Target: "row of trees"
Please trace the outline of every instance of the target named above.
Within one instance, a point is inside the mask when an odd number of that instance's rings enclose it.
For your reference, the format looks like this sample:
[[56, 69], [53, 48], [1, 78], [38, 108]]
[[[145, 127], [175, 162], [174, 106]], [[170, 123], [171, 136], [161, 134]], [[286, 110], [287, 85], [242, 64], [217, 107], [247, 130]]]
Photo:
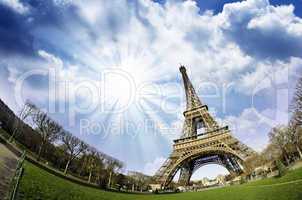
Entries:
[[97, 183], [104, 188], [113, 186], [122, 181], [120, 173], [123, 167], [123, 163], [101, 152], [94, 148], [64, 129], [55, 121], [50, 118], [46, 113], [42, 111], [33, 104], [27, 101], [24, 106], [20, 111], [17, 117], [0, 99], [0, 111], [1, 109], [0, 120], [2, 125], [10, 135], [9, 141], [16, 140], [23, 147], [25, 147], [31, 151], [38, 161], [47, 163], [53, 167], [62, 170], [65, 174], [69, 173], [80, 178], [86, 179], [89, 182]]
[[290, 110], [290, 119], [288, 125], [280, 125], [273, 128], [271, 130], [269, 133], [269, 138], [270, 142], [266, 148], [258, 155], [256, 155], [248, 160], [247, 159], [247, 163], [248, 173], [251, 173], [256, 167], [266, 165], [264, 164], [269, 164], [278, 168], [282, 165], [287, 166], [296, 161], [302, 159], [302, 76], [298, 81]]
[[76, 137], [71, 133], [63, 129], [61, 125], [52, 119], [44, 112], [30, 102], [26, 102], [22, 109], [18, 112], [18, 116], [14, 114], [6, 104], [0, 98], [0, 126], [10, 134], [9, 141], [17, 141], [16, 143], [20, 148], [24, 148], [39, 161], [46, 163], [50, 166], [59, 170], [66, 174], [68, 173], [85, 180], [90, 183], [96, 183], [102, 188], [113, 188], [131, 191], [145, 191], [149, 189], [148, 184], [152, 182], [152, 178], [136, 172], [132, 172], [127, 175], [122, 174], [123, 163], [99, 151]]
[[298, 81], [290, 110], [291, 117], [287, 125], [281, 125], [274, 128], [270, 131], [269, 136], [270, 140], [270, 144], [266, 150], [267, 154], [271, 155], [270, 157], [274, 159], [279, 159], [283, 161], [286, 166], [298, 159], [302, 159], [302, 100], [302, 76]]

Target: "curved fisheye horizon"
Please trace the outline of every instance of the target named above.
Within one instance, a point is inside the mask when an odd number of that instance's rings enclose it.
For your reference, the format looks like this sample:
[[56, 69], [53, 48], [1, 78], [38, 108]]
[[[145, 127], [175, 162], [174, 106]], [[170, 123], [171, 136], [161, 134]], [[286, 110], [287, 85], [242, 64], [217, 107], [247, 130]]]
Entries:
[[[13, 152], [15, 161], [25, 159], [32, 173], [44, 174], [37, 167], [65, 180], [69, 174], [73, 182], [103, 189], [136, 192], [196, 191], [214, 187], [223, 187], [276, 176], [283, 173], [283, 166], [288, 170], [297, 164], [302, 156], [300, 97], [300, 89], [302, 69], [302, 2], [293, 0], [118, 0], [114, 1], [100, 0], [0, 0], [0, 125], [1, 135], [0, 158], [2, 145], [5, 152]], [[20, 185], [21, 196], [31, 189]], [[25, 175], [24, 182], [31, 179]], [[22, 155], [23, 150], [30, 153]]]

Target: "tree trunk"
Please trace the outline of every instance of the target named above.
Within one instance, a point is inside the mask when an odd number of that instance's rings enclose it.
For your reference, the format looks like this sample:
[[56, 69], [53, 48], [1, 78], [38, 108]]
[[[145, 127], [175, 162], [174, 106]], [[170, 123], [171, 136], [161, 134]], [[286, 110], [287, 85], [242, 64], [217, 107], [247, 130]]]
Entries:
[[42, 143], [39, 148], [37, 161], [40, 161], [42, 151], [43, 147], [44, 144]]
[[91, 181], [92, 171], [90, 169], [88, 181], [90, 184]]
[[97, 179], [99, 186], [101, 182], [101, 179], [99, 173], [98, 174], [96, 179]]
[[9, 142], [12, 142], [17, 132], [17, 128], [14, 128], [14, 130], [12, 134], [9, 139]]
[[299, 145], [296, 145], [296, 148], [299, 154], [300, 160], [302, 157], [302, 153], [300, 148]]
[[65, 167], [64, 174], [67, 174], [67, 172], [70, 162], [70, 161], [69, 159]]
[[288, 154], [284, 154], [285, 159], [288, 167], [290, 163], [289, 160], [289, 159], [287, 155]]
[[289, 163], [290, 164], [289, 160], [288, 155], [285, 149], [282, 148], [283, 155], [286, 161], [288, 167]]
[[109, 177], [108, 188], [111, 188], [111, 184], [112, 172], [110, 171]]

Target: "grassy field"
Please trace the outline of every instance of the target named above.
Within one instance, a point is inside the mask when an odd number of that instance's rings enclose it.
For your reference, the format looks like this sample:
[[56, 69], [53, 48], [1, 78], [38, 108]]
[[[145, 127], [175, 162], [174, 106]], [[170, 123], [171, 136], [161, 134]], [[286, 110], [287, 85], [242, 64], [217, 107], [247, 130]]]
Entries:
[[192, 192], [175, 194], [157, 195], [143, 195], [127, 194], [108, 192], [78, 185], [57, 177], [27, 162], [25, 164], [25, 173], [20, 186], [20, 194], [27, 200], [39, 199], [46, 200], [125, 200], [200, 200], [198, 199], [207, 200], [215, 200], [219, 199], [226, 200], [302, 200], [302, 168], [288, 172], [283, 178], [273, 178], [254, 182], [238, 186], [234, 186], [198, 192]]

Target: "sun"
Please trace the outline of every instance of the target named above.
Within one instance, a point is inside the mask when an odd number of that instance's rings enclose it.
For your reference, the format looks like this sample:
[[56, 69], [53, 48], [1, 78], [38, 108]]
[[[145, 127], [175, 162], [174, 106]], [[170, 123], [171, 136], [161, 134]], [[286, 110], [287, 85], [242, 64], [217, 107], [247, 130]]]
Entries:
[[123, 105], [124, 106], [131, 104], [134, 98], [135, 94], [136, 87], [135, 85], [135, 81], [129, 74], [124, 71], [120, 69], [109, 69], [104, 72], [103, 87], [104, 87], [103, 92], [103, 97], [105, 101], [114, 102], [118, 102], [118, 103]]
[[110, 68], [103, 71], [103, 76], [102, 78], [103, 82], [104, 100], [111, 102], [118, 103], [118, 106], [126, 108], [130, 106], [137, 101], [139, 97], [138, 93], [139, 93], [138, 89], [144, 84], [150, 81], [146, 75], [146, 70], [142, 64], [141, 66], [138, 62], [128, 60], [124, 62], [119, 66]]

